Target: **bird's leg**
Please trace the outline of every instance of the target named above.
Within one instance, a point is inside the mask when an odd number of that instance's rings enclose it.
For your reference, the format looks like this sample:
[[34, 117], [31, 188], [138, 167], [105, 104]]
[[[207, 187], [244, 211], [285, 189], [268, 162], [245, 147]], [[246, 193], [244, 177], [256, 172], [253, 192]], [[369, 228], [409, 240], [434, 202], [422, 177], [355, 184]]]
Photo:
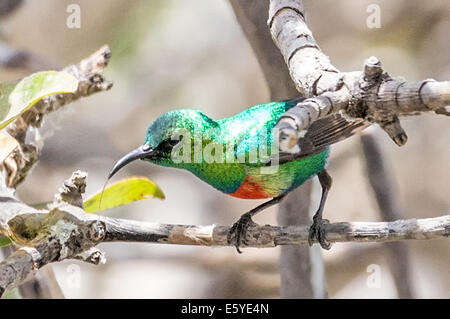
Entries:
[[283, 199], [285, 195], [281, 195], [274, 198], [258, 206], [246, 213], [241, 216], [239, 220], [231, 227], [229, 232], [227, 236], [227, 241], [230, 245], [234, 237], [235, 246], [238, 252], [241, 253], [240, 247], [241, 243], [246, 242], [245, 236], [249, 227], [257, 224], [253, 222], [252, 217], [263, 210], [274, 205], [278, 203]]
[[322, 194], [319, 207], [317, 211], [313, 217], [313, 222], [309, 230], [309, 236], [308, 240], [310, 247], [313, 243], [313, 240], [316, 238], [320, 244], [323, 249], [330, 250], [330, 244], [326, 241], [325, 236], [324, 227], [329, 221], [325, 219], [322, 219], [322, 215], [325, 203], [327, 198], [328, 192], [331, 187], [332, 183], [332, 178], [325, 169], [317, 174], [320, 183], [322, 187]]

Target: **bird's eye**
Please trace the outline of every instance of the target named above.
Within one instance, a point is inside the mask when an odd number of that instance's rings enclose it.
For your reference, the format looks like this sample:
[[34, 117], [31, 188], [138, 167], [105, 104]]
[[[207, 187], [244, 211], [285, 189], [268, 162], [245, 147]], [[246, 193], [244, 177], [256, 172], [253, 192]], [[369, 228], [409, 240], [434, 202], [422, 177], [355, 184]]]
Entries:
[[176, 136], [172, 136], [174, 137], [169, 138], [160, 144], [160, 148], [164, 150], [170, 150], [180, 142], [180, 138]]
[[168, 145], [172, 146], [172, 147], [176, 145], [180, 142], [180, 140], [179, 136], [174, 136], [170, 138], [167, 141]]

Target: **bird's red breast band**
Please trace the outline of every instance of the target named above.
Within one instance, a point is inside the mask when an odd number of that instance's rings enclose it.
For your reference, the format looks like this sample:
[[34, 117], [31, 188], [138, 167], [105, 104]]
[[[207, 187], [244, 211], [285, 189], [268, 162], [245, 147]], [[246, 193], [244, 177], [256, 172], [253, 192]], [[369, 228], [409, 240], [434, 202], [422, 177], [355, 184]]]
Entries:
[[230, 194], [232, 196], [237, 198], [248, 199], [261, 199], [273, 197], [268, 194], [264, 190], [261, 185], [260, 185], [250, 177], [246, 176], [240, 187], [235, 192]]

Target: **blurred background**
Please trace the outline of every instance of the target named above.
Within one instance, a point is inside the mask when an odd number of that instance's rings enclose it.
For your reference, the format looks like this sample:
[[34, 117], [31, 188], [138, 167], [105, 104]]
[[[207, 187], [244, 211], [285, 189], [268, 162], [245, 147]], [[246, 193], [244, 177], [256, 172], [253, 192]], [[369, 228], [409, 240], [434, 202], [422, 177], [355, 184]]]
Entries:
[[[228, 2], [224, 0], [76, 0], [25, 1], [13, 14], [0, 20], [1, 41], [14, 48], [30, 50], [52, 64], [64, 66], [86, 57], [104, 44], [110, 45], [113, 55], [105, 76], [115, 84], [110, 91], [83, 99], [46, 118], [41, 134], [47, 137], [40, 162], [17, 191], [27, 203], [50, 201], [58, 187], [76, 168], [89, 172], [87, 197], [101, 188], [112, 165], [121, 156], [142, 143], [147, 125], [163, 112], [178, 108], [197, 108], [214, 118], [230, 116], [249, 106], [268, 101], [269, 94], [257, 62], [236, 20]], [[65, 296], [69, 298], [258, 298], [279, 297], [278, 249], [245, 249], [241, 256], [232, 248], [214, 248], [143, 244], [115, 243], [98, 246], [106, 252], [107, 263], [98, 267], [75, 261], [66, 261], [52, 265]], [[450, 79], [450, 3], [445, 0], [397, 0], [393, 1], [359, 0], [312, 0], [306, 1], [308, 22], [318, 43], [341, 71], [360, 70], [364, 59], [372, 55], [377, 56], [392, 76], [404, 76], [410, 80], [433, 78], [440, 80]], [[407, 145], [399, 149], [378, 127], [371, 128], [382, 147], [388, 171], [392, 173], [404, 218], [433, 217], [450, 213], [450, 174], [449, 119], [442, 116], [424, 115], [402, 119], [402, 123], [409, 136]], [[146, 176], [155, 181], [166, 193], [166, 201], [151, 199], [104, 212], [110, 216], [163, 223], [231, 225], [243, 213], [261, 202], [231, 198], [216, 191], [187, 172], [136, 162], [122, 170], [114, 180], [134, 175]], [[330, 298], [393, 298], [397, 296], [386, 253], [379, 244], [359, 244], [341, 243], [324, 252], [327, 285]], [[330, 221], [379, 221], [380, 217], [372, 191], [367, 182], [359, 135], [333, 146], [328, 168], [335, 181], [324, 214]], [[408, 241], [411, 263], [413, 295], [420, 298], [450, 298], [450, 242], [446, 240]], [[66, 27], [67, 5], [77, 2], [81, 9], [81, 29], [70, 29]], [[368, 4], [378, 4], [381, 9], [381, 29], [369, 29], [366, 24]], [[381, 283], [378, 288], [369, 288], [367, 281], [370, 274], [367, 270], [371, 264], [380, 265]], [[24, 76], [30, 71], [5, 68], [0, 71], [0, 81], [10, 81]], [[276, 208], [263, 212], [255, 222], [276, 224]], [[316, 209], [320, 195], [320, 186], [314, 181], [311, 209]]]

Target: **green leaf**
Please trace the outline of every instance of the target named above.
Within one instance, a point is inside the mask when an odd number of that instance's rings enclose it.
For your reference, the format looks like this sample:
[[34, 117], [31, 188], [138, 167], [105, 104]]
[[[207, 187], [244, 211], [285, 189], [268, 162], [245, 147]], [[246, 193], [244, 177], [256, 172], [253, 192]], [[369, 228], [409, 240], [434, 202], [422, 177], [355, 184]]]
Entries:
[[66, 72], [48, 71], [35, 73], [23, 79], [19, 83], [0, 84], [0, 129], [3, 128], [36, 103], [43, 98], [49, 95], [64, 93], [72, 93], [76, 91], [78, 86], [78, 82], [76, 78]]
[[9, 237], [0, 235], [0, 247], [3, 247], [11, 245], [12, 243], [11, 239]]
[[[165, 199], [165, 196], [161, 189], [153, 182], [146, 178], [136, 177], [122, 180], [112, 185], [104, 190], [103, 196], [102, 200], [101, 197], [101, 192], [99, 192], [84, 202], [84, 210], [89, 213], [97, 212], [130, 203], [136, 201], [153, 197], [161, 199]], [[100, 206], [100, 199], [101, 199], [101, 207]]]

